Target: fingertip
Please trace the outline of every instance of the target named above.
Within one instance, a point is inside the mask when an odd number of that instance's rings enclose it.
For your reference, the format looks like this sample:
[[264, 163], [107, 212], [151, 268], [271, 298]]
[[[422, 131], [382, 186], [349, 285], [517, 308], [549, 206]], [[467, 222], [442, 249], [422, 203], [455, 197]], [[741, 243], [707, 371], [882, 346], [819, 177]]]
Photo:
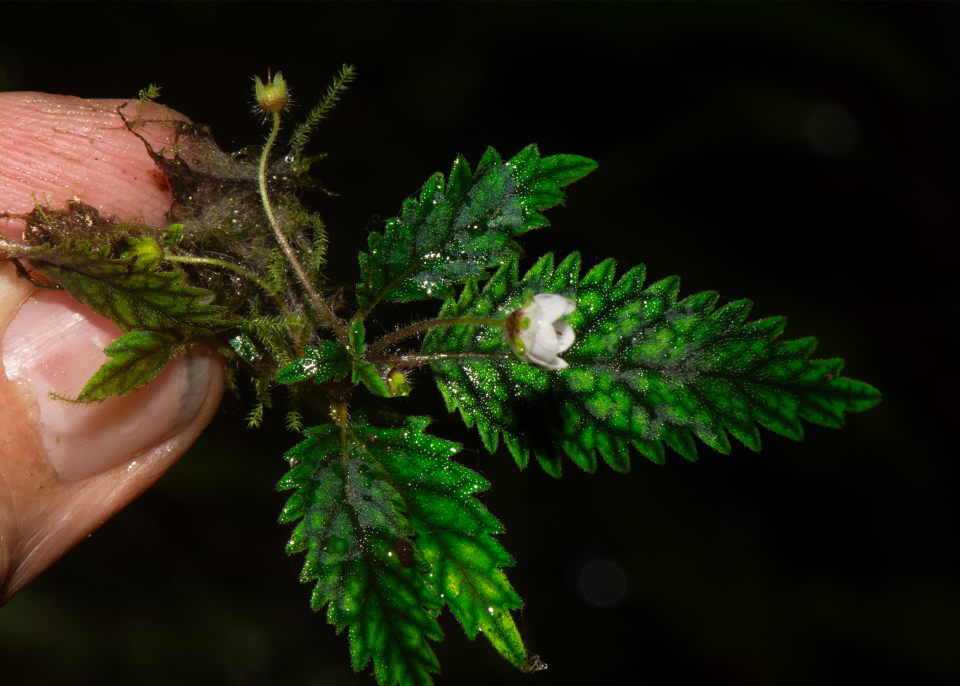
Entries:
[[[89, 100], [75, 97], [34, 93], [0, 93], [0, 210], [21, 214], [30, 213], [36, 204], [58, 208], [76, 196], [105, 215], [127, 221], [134, 220], [150, 225], [164, 225], [174, 197], [169, 182], [150, 156], [143, 141], [130, 131], [117, 111], [126, 102], [126, 114], [135, 100]], [[137, 130], [156, 151], [174, 148], [176, 137], [174, 122], [190, 122], [189, 118], [162, 106], [149, 103], [142, 113], [144, 120], [151, 122]], [[23, 220], [7, 219], [0, 226], [0, 234], [18, 239], [23, 230]]]
[[47, 457], [61, 479], [78, 480], [102, 473], [167, 440], [195, 420], [209, 393], [222, 394], [222, 365], [218, 357], [205, 348], [197, 348], [171, 361], [163, 371], [146, 385], [121, 397], [112, 397], [96, 405], [70, 404], [51, 396], [52, 391], [63, 397], [76, 397], [93, 374], [110, 358], [101, 351], [121, 334], [110, 321], [97, 315], [63, 292], [37, 291], [22, 305], [0, 340], [0, 350], [7, 379], [24, 381], [22, 388], [37, 408], [37, 430]]

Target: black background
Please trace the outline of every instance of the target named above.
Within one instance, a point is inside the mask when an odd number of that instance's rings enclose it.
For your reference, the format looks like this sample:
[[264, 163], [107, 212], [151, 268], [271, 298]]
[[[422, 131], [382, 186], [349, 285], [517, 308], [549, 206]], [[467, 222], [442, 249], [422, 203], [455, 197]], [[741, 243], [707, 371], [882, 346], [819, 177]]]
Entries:
[[[728, 299], [753, 298], [753, 316], [788, 315], [787, 337], [818, 336], [818, 357], [845, 357], [847, 374], [881, 388], [885, 401], [838, 431], [809, 425], [802, 444], [765, 432], [762, 456], [737, 444], [729, 457], [702, 448], [696, 465], [671, 453], [660, 468], [635, 455], [631, 474], [584, 474], [568, 461], [560, 481], [533, 466], [519, 473], [506, 451], [486, 456], [476, 435], [443, 407], [426, 372], [404, 410], [436, 417], [432, 431], [466, 445], [458, 459], [493, 482], [483, 501], [508, 529], [500, 538], [518, 561], [508, 574], [527, 605], [515, 617], [529, 647], [551, 666], [544, 674], [520, 675], [480, 638], [471, 645], [448, 612], [441, 619], [447, 638], [435, 647], [444, 669], [437, 683], [627, 684], [631, 683], [794, 684], [881, 680], [932, 685], [960, 680], [960, 607], [956, 454], [946, 444], [955, 429], [956, 339], [955, 239], [960, 6], [946, 4], [495, 4], [481, 5], [153, 4], [56, 5], [2, 5], [0, 88], [130, 98], [151, 81], [163, 86], [162, 102], [210, 126], [228, 151], [261, 141], [264, 132], [251, 112], [251, 75], [281, 68], [299, 101], [292, 117], [303, 117], [344, 61], [356, 65], [360, 78], [314, 139], [313, 148], [331, 153], [316, 172], [339, 197], [309, 198], [327, 221], [332, 247], [329, 276], [352, 283], [366, 234], [460, 152], [474, 164], [489, 144], [507, 156], [534, 141], [545, 155], [568, 152], [596, 158], [599, 170], [570, 188], [568, 204], [547, 213], [554, 226], [523, 237], [529, 264], [545, 251], [582, 251], [586, 267], [613, 255], [625, 266], [646, 263], [649, 282], [679, 273], [684, 295], [712, 288]], [[274, 523], [286, 497], [273, 491], [286, 466], [280, 456], [294, 441], [278, 413], [259, 431], [244, 430], [245, 404], [229, 401], [206, 433], [160, 483], [0, 610], [0, 683], [112, 683], [369, 684], [349, 668], [346, 640], [308, 609], [309, 587], [297, 583], [300, 561], [282, 553], [290, 528]], [[583, 570], [599, 558], [622, 569], [627, 594], [610, 608], [591, 605], [579, 589]]]

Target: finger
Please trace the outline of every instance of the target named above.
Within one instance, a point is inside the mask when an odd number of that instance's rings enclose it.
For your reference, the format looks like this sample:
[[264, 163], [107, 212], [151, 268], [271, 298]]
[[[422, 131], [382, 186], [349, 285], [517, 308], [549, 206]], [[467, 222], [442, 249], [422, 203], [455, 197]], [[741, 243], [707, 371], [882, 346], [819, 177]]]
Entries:
[[[36, 203], [59, 208], [76, 195], [105, 215], [124, 220], [137, 220], [150, 225], [162, 225], [174, 199], [168, 181], [147, 153], [143, 142], [130, 133], [117, 111], [121, 108], [129, 119], [135, 117], [136, 105], [124, 100], [85, 100], [68, 96], [57, 96], [34, 93], [1, 93], [0, 99], [0, 208], [15, 213], [30, 213]], [[138, 131], [156, 151], [173, 148], [175, 141], [173, 127], [168, 122], [190, 120], [170, 109], [151, 103], [144, 107], [140, 117], [147, 123]], [[18, 237], [23, 228], [22, 220], [8, 220], [0, 229], [7, 236]]]
[[[199, 348], [168, 366], [150, 385], [121, 398], [110, 399], [98, 407], [63, 406], [47, 398], [47, 379], [60, 377], [68, 390], [86, 382], [74, 372], [75, 365], [103, 353], [89, 342], [113, 326], [90, 312], [91, 322], [78, 312], [83, 306], [58, 303], [47, 298], [64, 298], [63, 294], [33, 291], [37, 299], [29, 298], [3, 333], [2, 350], [5, 369], [20, 364], [25, 375], [0, 386], [0, 413], [6, 426], [5, 441], [0, 453], [0, 554], [7, 558], [8, 578], [0, 587], [0, 601], [5, 601], [149, 487], [186, 450], [212, 418], [222, 396], [222, 367], [209, 350]], [[39, 323], [39, 337], [28, 331], [21, 321], [35, 317], [31, 310], [47, 311], [60, 322], [65, 316], [73, 322], [62, 330], [63, 336], [48, 336], [44, 332], [61, 330], [54, 325]], [[16, 285], [10, 264], [0, 265], [0, 285]], [[67, 375], [60, 374], [60, 362], [66, 361]], [[37, 342], [32, 346], [20, 343], [30, 337]], [[38, 358], [41, 363], [26, 371]], [[11, 300], [0, 295], [0, 302]]]
[[[148, 386], [93, 408], [66, 406], [49, 399], [48, 390], [75, 396], [106, 358], [101, 349], [121, 334], [111, 323], [63, 294], [37, 290], [17, 278], [9, 262], [0, 264], [0, 345], [6, 381], [0, 380], [0, 414], [5, 426], [5, 444], [0, 445], [0, 602], [4, 602], [60, 556], [145, 490], [184, 452], [211, 419], [223, 393], [222, 361], [204, 348], [176, 360]], [[142, 141], [128, 131], [116, 110], [124, 101], [84, 101], [71, 97], [0, 93], [0, 209], [20, 213], [32, 211], [35, 199], [56, 208], [76, 195], [108, 216], [162, 225], [173, 199], [167, 182], [148, 154]], [[166, 120], [139, 129], [156, 150], [174, 145], [171, 121], [187, 119], [169, 110], [150, 105], [143, 112], [144, 119]], [[18, 237], [23, 226], [12, 221], [0, 226], [1, 232]]]
[[32, 396], [39, 411], [38, 420], [43, 427], [41, 442], [47, 457], [61, 479], [77, 480], [103, 472], [142, 450], [143, 446], [158, 444], [176, 433], [197, 414], [212, 375], [210, 365], [198, 364], [197, 354], [185, 356], [180, 363], [171, 366], [139, 391], [124, 397], [113, 397], [95, 406], [70, 404], [50, 395], [52, 391], [63, 397], [77, 397], [95, 370], [108, 360], [102, 349], [121, 335], [109, 320], [95, 314], [63, 292], [39, 290], [22, 304], [16, 316], [4, 332], [0, 346], [6, 377], [23, 381], [17, 387], [22, 396]]

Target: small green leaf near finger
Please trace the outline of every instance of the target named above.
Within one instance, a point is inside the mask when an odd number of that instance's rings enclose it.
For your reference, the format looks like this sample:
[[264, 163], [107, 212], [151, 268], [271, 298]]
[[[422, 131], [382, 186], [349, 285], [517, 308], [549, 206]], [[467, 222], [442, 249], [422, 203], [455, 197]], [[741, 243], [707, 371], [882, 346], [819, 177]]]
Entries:
[[169, 361], [180, 343], [175, 337], [161, 332], [147, 331], [133, 331], [125, 335], [104, 349], [104, 353], [112, 358], [101, 367], [87, 383], [77, 398], [79, 402], [88, 403], [100, 402], [113, 395], [122, 396], [149, 382], [161, 371]]

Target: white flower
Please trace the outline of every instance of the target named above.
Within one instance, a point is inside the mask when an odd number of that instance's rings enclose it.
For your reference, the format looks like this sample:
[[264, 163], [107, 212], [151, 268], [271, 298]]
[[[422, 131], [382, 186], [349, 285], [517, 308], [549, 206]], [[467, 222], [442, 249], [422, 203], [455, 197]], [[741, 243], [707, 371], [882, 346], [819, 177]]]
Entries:
[[557, 356], [574, 345], [575, 335], [572, 327], [565, 321], [559, 321], [560, 317], [568, 315], [575, 311], [576, 303], [568, 298], [555, 294], [538, 294], [528, 299], [524, 305], [510, 314], [507, 319], [506, 332], [508, 343], [519, 358], [550, 370], [558, 370], [567, 368], [568, 364]]

